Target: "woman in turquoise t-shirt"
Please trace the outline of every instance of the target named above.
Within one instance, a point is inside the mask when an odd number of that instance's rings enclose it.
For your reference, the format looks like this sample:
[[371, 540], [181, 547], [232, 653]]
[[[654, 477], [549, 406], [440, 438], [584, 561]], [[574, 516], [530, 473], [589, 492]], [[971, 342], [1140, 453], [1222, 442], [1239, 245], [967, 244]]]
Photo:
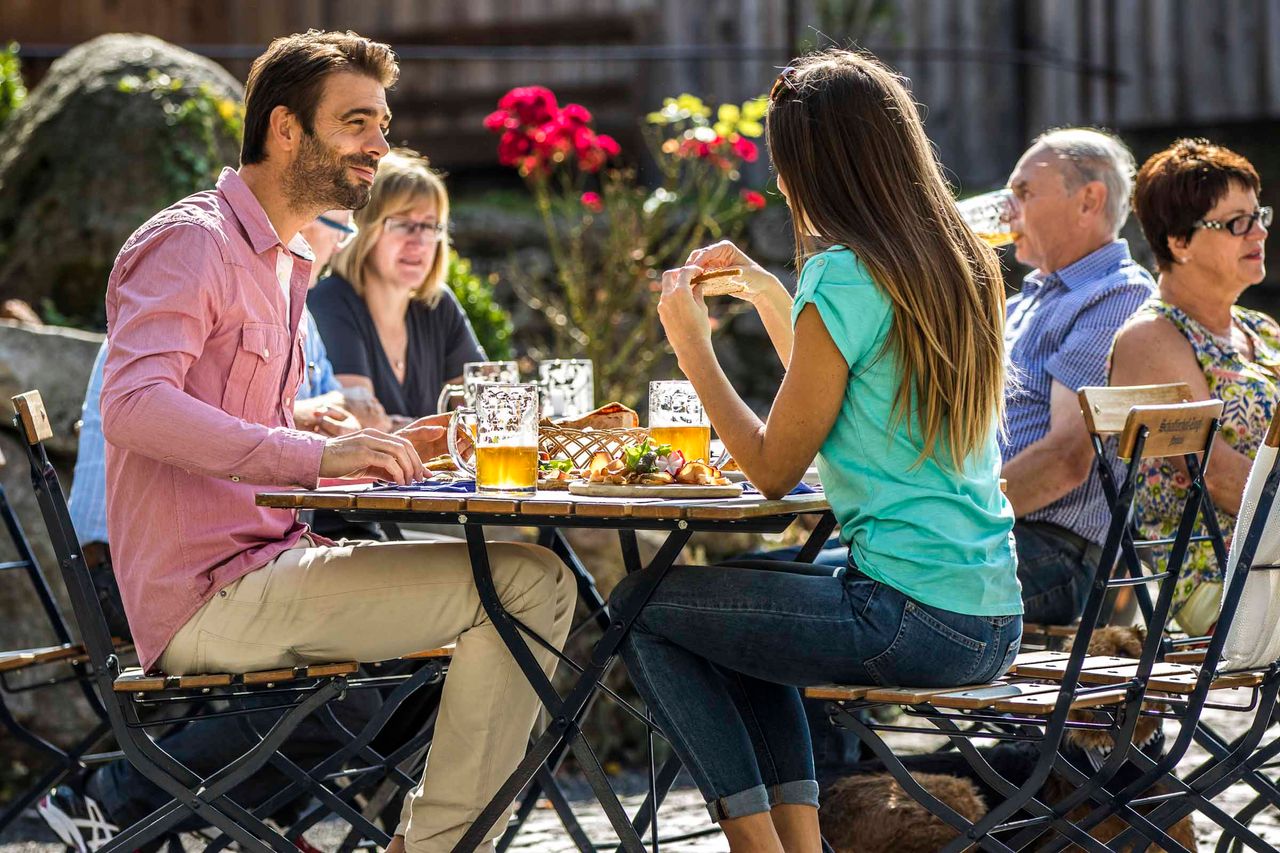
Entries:
[[[1000, 462], [996, 439], [1002, 414], [1004, 290], [995, 256], [961, 221], [909, 95], [896, 75], [867, 54], [833, 50], [807, 56], [781, 73], [770, 94], [767, 141], [780, 188], [791, 210], [801, 274], [794, 302], [780, 282], [727, 242], [696, 251], [685, 267], [665, 272], [658, 312], [683, 372], [695, 387], [716, 430], [751, 481], [769, 498], [788, 494], [815, 457], [850, 556], [848, 567], [833, 576], [767, 563], [672, 569], [637, 618], [622, 652], [638, 689], [691, 773], [734, 850], [819, 850], [816, 780], [799, 687], [826, 682], [940, 686], [987, 682], [1007, 671], [1019, 646], [1022, 608], [1011, 535], [1013, 515], [998, 486]], [[766, 423], [761, 423], [730, 386], [712, 351], [706, 306], [690, 279], [701, 270], [736, 267], [787, 371]], [[638, 574], [615, 589], [613, 600], [625, 608]]]

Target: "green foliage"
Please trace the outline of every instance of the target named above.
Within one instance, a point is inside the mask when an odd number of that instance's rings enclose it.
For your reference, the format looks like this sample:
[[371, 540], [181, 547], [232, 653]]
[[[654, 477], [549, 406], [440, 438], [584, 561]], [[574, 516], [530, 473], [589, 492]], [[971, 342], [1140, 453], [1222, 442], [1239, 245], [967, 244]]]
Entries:
[[21, 74], [21, 65], [18, 42], [11, 42], [5, 47], [0, 49], [0, 125], [4, 124], [12, 113], [18, 109], [26, 98], [27, 92]]
[[493, 299], [492, 286], [496, 281], [496, 275], [491, 275], [487, 282], [473, 272], [469, 261], [453, 253], [446, 274], [446, 282], [463, 307], [480, 343], [491, 360], [508, 360], [512, 358], [512, 343], [513, 325], [510, 314]]
[[166, 150], [162, 167], [172, 184], [183, 195], [205, 188], [215, 180], [223, 164], [219, 151], [219, 138], [239, 141], [243, 131], [243, 105], [235, 99], [222, 96], [206, 82], [191, 88], [180, 78], [152, 69], [145, 78], [127, 74], [117, 82], [117, 90], [126, 93], [145, 93], [161, 103], [167, 125], [176, 130], [176, 140]]

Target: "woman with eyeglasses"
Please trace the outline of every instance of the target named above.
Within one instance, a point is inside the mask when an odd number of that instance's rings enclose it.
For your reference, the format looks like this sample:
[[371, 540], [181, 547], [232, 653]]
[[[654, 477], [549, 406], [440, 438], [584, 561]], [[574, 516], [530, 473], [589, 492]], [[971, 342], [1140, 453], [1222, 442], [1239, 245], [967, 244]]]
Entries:
[[[1181, 139], [1149, 158], [1136, 175], [1133, 208], [1155, 257], [1158, 271], [1158, 295], [1132, 316], [1115, 340], [1110, 378], [1112, 386], [1184, 382], [1190, 386], [1194, 400], [1221, 399], [1226, 403], [1206, 479], [1222, 530], [1230, 536], [1252, 462], [1280, 400], [1280, 327], [1270, 316], [1236, 305], [1242, 293], [1265, 278], [1264, 248], [1273, 209], [1259, 206], [1260, 179], [1253, 165], [1241, 155], [1203, 139]], [[1207, 633], [1217, 619], [1223, 572], [1209, 543], [1192, 543], [1184, 564], [1172, 611], [1181, 628], [1196, 636]], [[1138, 522], [1146, 539], [1174, 536], [1190, 479], [1179, 457], [1149, 464], [1138, 484]]]
[[356, 236], [333, 257], [333, 274], [318, 283], [307, 299], [341, 385], [367, 388], [391, 417], [396, 428], [435, 412], [439, 393], [446, 382], [460, 382], [464, 362], [485, 360], [484, 353], [457, 299], [445, 284], [449, 249], [447, 239], [449, 200], [443, 180], [430, 167], [426, 158], [408, 149], [396, 149], [380, 160], [369, 204], [354, 213]]
[[[780, 281], [728, 242], [694, 252], [686, 266], [665, 272], [658, 313], [681, 369], [696, 389], [713, 426], [750, 480], [770, 499], [788, 494], [815, 458], [850, 558], [839, 570], [775, 562], [672, 568], [641, 610], [622, 652], [640, 694], [693, 777], [734, 851], [820, 851], [813, 754], [799, 687], [825, 683], [944, 686], [986, 682], [1006, 672], [1019, 648], [1022, 606], [1012, 539], [1013, 511], [999, 489], [999, 433], [1005, 381], [1004, 289], [996, 256], [962, 221], [911, 97], [899, 76], [867, 54], [832, 49], [805, 57], [782, 73], [771, 93], [767, 116], [767, 146], [792, 218], [800, 273], [794, 300]], [[706, 304], [691, 278], [702, 270], [740, 268], [747, 292], [787, 370], [764, 422], [743, 403], [722, 371], [711, 343]], [[620, 582], [611, 599], [624, 613], [645, 573], [637, 571]]]

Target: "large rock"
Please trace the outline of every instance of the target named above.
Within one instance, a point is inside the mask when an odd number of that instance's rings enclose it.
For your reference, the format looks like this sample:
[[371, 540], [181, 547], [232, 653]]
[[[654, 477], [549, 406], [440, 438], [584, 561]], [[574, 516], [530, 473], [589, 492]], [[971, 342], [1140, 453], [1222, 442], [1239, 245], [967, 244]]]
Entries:
[[104, 335], [61, 327], [33, 327], [13, 321], [0, 320], [0, 408], [5, 414], [0, 423], [9, 429], [13, 412], [10, 397], [34, 389], [40, 391], [54, 431], [54, 438], [45, 444], [52, 454], [74, 458], [77, 442], [73, 428], [80, 415], [85, 392], [94, 360]]
[[238, 163], [242, 87], [226, 70], [209, 60], [147, 35], [105, 35], [78, 46], [57, 61], [0, 133], [0, 294], [25, 300], [48, 313], [46, 299], [57, 312], [81, 324], [101, 325], [104, 319], [103, 296], [109, 271], [122, 242], [150, 215], [187, 194], [210, 185], [223, 165]]

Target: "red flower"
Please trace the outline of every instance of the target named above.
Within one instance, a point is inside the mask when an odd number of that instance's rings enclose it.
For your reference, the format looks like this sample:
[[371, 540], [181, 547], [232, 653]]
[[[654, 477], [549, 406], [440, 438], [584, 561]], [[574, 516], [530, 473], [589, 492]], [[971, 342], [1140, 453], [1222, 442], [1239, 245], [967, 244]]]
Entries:
[[547, 88], [535, 86], [514, 88], [501, 98], [498, 104], [499, 109], [514, 114], [520, 125], [531, 126], [541, 125], [551, 120], [559, 110], [554, 94]]
[[738, 135], [734, 140], [732, 144], [733, 151], [745, 162], [755, 162], [758, 157], [758, 147], [748, 139]]
[[744, 189], [740, 191], [741, 198], [749, 210], [760, 210], [766, 206], [767, 201], [764, 195], [756, 191]]
[[592, 114], [582, 105], [572, 103], [564, 106], [560, 113], [560, 117], [566, 124], [580, 126], [585, 126], [592, 121]]
[[619, 156], [621, 152], [620, 146], [615, 139], [605, 134], [598, 134], [595, 141], [598, 147], [602, 150], [606, 157], [611, 158]]
[[600, 213], [603, 209], [603, 201], [601, 197], [598, 193], [591, 191], [583, 193], [581, 197], [581, 204], [588, 210], [594, 213]]
[[533, 150], [533, 143], [529, 136], [516, 130], [508, 130], [502, 136], [498, 145], [498, 156], [500, 164], [510, 166], [518, 166], [524, 157], [530, 154]]
[[514, 117], [508, 112], [503, 110], [499, 110], [489, 114], [484, 120], [484, 124], [485, 128], [492, 132], [502, 132], [503, 130], [514, 129], [517, 125]]

